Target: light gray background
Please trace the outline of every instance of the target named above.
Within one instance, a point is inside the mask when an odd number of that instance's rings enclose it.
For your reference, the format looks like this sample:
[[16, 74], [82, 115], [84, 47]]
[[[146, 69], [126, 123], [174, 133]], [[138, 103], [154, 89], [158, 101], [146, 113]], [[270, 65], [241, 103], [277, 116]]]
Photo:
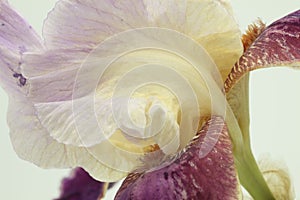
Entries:
[[[287, 164], [294, 182], [295, 190], [300, 200], [300, 158], [299, 160], [300, 149], [300, 71], [289, 69], [276, 68], [276, 69], [259, 70], [251, 74], [251, 126], [253, 149], [256, 156], [266, 153], [270, 153], [273, 157], [281, 159]], [[9, 132], [6, 122], [6, 115], [8, 100], [4, 91], [0, 87], [0, 158], [1, 162], [0, 169], [0, 187], [1, 199], [12, 200], [48, 200], [58, 196], [59, 183], [62, 177], [68, 174], [68, 170], [43, 170], [25, 161], [20, 160], [14, 152], [10, 143]], [[269, 0], [234, 0], [232, 3], [238, 20], [242, 30], [246, 28], [249, 23], [259, 17], [269, 24], [272, 21], [279, 18], [292, 11], [300, 9], [300, 1], [290, 0], [279, 0], [275, 1]], [[55, 4], [55, 0], [9, 0], [15, 9], [41, 34], [42, 25], [47, 13]], [[112, 195], [108, 194], [106, 199], [113, 199]]]

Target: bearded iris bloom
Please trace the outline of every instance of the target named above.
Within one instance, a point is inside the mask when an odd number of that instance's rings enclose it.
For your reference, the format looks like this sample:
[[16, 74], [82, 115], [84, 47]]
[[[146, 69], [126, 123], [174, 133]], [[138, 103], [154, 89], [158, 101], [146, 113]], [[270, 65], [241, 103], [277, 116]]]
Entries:
[[[81, 166], [96, 179], [103, 182], [116, 181], [123, 177], [128, 176], [115, 199], [144, 199], [152, 195], [153, 199], [236, 199], [240, 197], [239, 181], [255, 199], [272, 199], [276, 194], [291, 198], [287, 187], [284, 195], [273, 190], [272, 185], [279, 185], [282, 181], [279, 176], [275, 183], [266, 183], [251, 153], [248, 126], [248, 72], [256, 68], [274, 65], [299, 65], [299, 13], [296, 12], [280, 20], [263, 31], [263, 26], [253, 27], [253, 31], [244, 40], [244, 48], [240, 39], [240, 32], [234, 19], [229, 3], [222, 1], [139, 1], [133, 3], [114, 1], [69, 1], [61, 0], [49, 15], [45, 23], [43, 40], [12, 10], [6, 2], [1, 1], [1, 83], [10, 96], [10, 107], [8, 117], [13, 145], [19, 156], [42, 167], [72, 167]], [[223, 91], [227, 94], [228, 104], [226, 100]], [[238, 61], [235, 67], [231, 68]]]

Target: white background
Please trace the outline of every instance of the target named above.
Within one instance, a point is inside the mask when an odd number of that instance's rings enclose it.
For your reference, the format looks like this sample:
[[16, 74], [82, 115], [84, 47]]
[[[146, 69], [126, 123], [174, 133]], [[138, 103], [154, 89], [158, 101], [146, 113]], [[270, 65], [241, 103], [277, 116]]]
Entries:
[[[282, 159], [288, 166], [292, 177], [298, 198], [300, 199], [300, 161], [299, 157], [300, 151], [300, 71], [289, 69], [276, 68], [256, 71], [251, 75], [251, 89], [250, 93], [251, 99], [251, 127], [253, 147], [254, 152], [257, 157], [264, 153], [268, 153], [276, 158]], [[44, 170], [18, 158], [12, 148], [9, 137], [9, 132], [6, 122], [6, 115], [8, 100], [4, 91], [0, 87], [0, 163], [0, 198], [7, 200], [49, 200], [57, 197], [60, 181], [62, 177], [68, 174], [68, 170]], [[290, 12], [300, 9], [300, 1], [290, 0], [278, 1], [270, 0], [234, 0], [232, 3], [242, 31], [247, 27], [247, 25], [259, 17], [268, 24]], [[42, 29], [42, 25], [47, 13], [55, 4], [55, 0], [9, 0], [15, 9], [40, 33]], [[106, 199], [113, 199], [113, 197], [109, 194]]]

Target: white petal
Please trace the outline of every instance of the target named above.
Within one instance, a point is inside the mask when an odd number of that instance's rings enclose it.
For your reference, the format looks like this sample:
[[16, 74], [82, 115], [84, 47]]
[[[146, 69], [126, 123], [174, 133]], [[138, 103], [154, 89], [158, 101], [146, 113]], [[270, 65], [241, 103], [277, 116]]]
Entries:
[[[45, 22], [43, 31], [47, 46], [56, 48], [89, 49], [95, 46], [101, 41], [115, 33], [135, 27], [141, 27], [145, 25], [144, 20], [147, 15], [143, 1], [139, 0], [134, 3], [127, 1], [120, 1], [112, 0], [114, 1], [104, 0], [99, 1], [89, 0], [79, 0], [75, 1], [69, 0], [61, 0], [56, 5], [52, 12], [50, 12], [46, 21]], [[142, 20], [136, 20], [142, 18]]]
[[230, 0], [218, 0], [218, 1], [227, 11], [231, 16], [234, 16], [232, 6], [231, 8], [231, 4]]
[[222, 33], [234, 30], [238, 32], [238, 28], [236, 23], [232, 15], [228, 13], [226, 9], [218, 2], [220, 1], [208, 0], [194, 1], [190, 0], [192, 1], [187, 1], [186, 20], [187, 34], [194, 38], [206, 36], [211, 34]]
[[64, 145], [60, 144], [53, 140], [45, 129], [41, 125], [39, 120], [35, 115], [35, 111], [31, 103], [24, 98], [20, 98], [16, 99], [11, 98], [9, 102], [8, 117], [8, 124], [10, 128], [10, 134], [12, 143], [17, 154], [23, 159], [28, 160], [42, 167], [46, 168], [55, 166], [56, 167], [70, 167], [75, 165], [75, 160], [72, 159], [73, 155], [72, 155], [71, 151], [69, 152], [65, 149]]
[[73, 1], [67, 0], [62, 0], [57, 3], [55, 8], [49, 15], [44, 27], [44, 34], [47, 46], [53, 48], [63, 48], [82, 49], [86, 51], [92, 50], [96, 46], [106, 39], [120, 32], [137, 28], [150, 27], [155, 27], [166, 28], [178, 31], [194, 39], [206, 48], [213, 58], [217, 60], [217, 65], [221, 68], [223, 80], [229, 72], [232, 66], [244, 51], [241, 42], [239, 28], [232, 15], [231, 8], [228, 2], [212, 0], [203, 0], [199, 1], [185, 0], [160, 0], [156, 1], [146, 0], [140, 0], [133, 2], [100, 0], [102, 1], [82, 0]]
[[[11, 139], [14, 149], [20, 158], [27, 160], [43, 168], [69, 168], [78, 166], [82, 166], [91, 173], [96, 178], [103, 181], [115, 181], [120, 179], [126, 175], [126, 173], [108, 167], [99, 161], [90, 153], [88, 149], [71, 146], [62, 144], [53, 139], [40, 123], [39, 119], [35, 116], [36, 111], [33, 107], [31, 103], [24, 98], [14, 99], [10, 99], [8, 114], [8, 122], [10, 129], [10, 133]], [[117, 159], [117, 156], [112, 158]]]
[[[116, 179], [116, 177], [111, 177], [110, 173], [115, 173], [118, 178], [122, 175], [136, 169], [136, 167], [141, 165], [141, 158], [144, 154], [143, 145], [136, 145], [128, 141], [124, 136], [120, 138], [121, 135], [117, 138], [112, 136], [118, 134], [119, 128], [116, 123], [113, 114], [117, 115], [120, 113], [113, 113], [110, 108], [111, 101], [95, 103], [95, 110], [89, 110], [85, 104], [88, 100], [88, 98], [74, 100], [80, 102], [57, 102], [36, 104], [35, 106], [39, 121], [49, 132], [52, 138], [61, 143], [59, 145], [70, 144], [76, 150], [76, 154], [84, 155], [80, 157], [76, 155], [75, 157], [77, 165], [83, 165], [86, 169], [85, 165], [95, 159], [100, 162], [103, 166], [99, 165], [98, 167], [107, 171], [114, 169], [116, 172], [111, 171], [106, 174], [101, 174], [105, 172], [93, 175], [101, 180]], [[90, 160], [81, 161], [86, 154], [90, 154], [91, 156]], [[117, 106], [121, 107], [125, 105], [119, 102]], [[76, 106], [72, 108], [73, 104], [82, 106], [80, 107]], [[124, 173], [118, 174], [121, 170]], [[73, 145], [81, 146], [77, 148]], [[116, 111], [122, 111], [120, 108]], [[69, 147], [68, 145], [64, 147]]]
[[[178, 150], [179, 144], [179, 127], [177, 123], [177, 116], [170, 112], [166, 115], [165, 110], [159, 101], [154, 100], [148, 112], [146, 110], [147, 104], [147, 100], [139, 98], [133, 98], [127, 110], [128, 103], [126, 98], [121, 98], [110, 100], [103, 100], [98, 98], [95, 102], [93, 96], [88, 96], [81, 99], [77, 99], [72, 101], [68, 101], [45, 103], [35, 103], [36, 113], [40, 122], [46, 129], [49, 133], [51, 137], [61, 143], [71, 145], [83, 147], [90, 147], [98, 144], [103, 145], [104, 140], [110, 140], [113, 135], [119, 131], [123, 131], [123, 136], [129, 140], [127, 146], [141, 145], [141, 149], [153, 144], [158, 144], [166, 154], [173, 154]], [[146, 117], [150, 121], [148, 125]], [[127, 112], [130, 112], [127, 118]]]
[[218, 1], [210, 0], [193, 1], [191, 0], [161, 0], [157, 1], [145, 0], [138, 0], [133, 3], [132, 2], [100, 0], [102, 1], [82, 0], [73, 1], [67, 0], [60, 0], [49, 15], [45, 23], [44, 30], [44, 36], [49, 47], [62, 48], [75, 48], [88, 49], [98, 44], [105, 39], [121, 31], [137, 28], [148, 27], [157, 27], [174, 29], [187, 34], [193, 37], [200, 37], [212, 34], [226, 32], [230, 30], [238, 31], [238, 27], [230, 13], [226, 11], [231, 9], [229, 5], [225, 6]]
[[[199, 123], [199, 116], [208, 117], [211, 112], [222, 115], [222, 108], [225, 113], [225, 104], [220, 103], [225, 96], [215, 96], [214, 91], [220, 91], [222, 81], [217, 79], [219, 71], [204, 50], [193, 41], [182, 35], [170, 30], [143, 29], [135, 32], [127, 32], [114, 39], [108, 40], [93, 51], [81, 66], [76, 77], [73, 72], [67, 77], [62, 73], [67, 73], [67, 71], [52, 73], [37, 78], [46, 82], [35, 86], [40, 87], [54, 85], [59, 91], [59, 84], [63, 88], [76, 79], [74, 94], [70, 89], [58, 96], [70, 101], [69, 103], [65, 102], [42, 104], [37, 104], [38, 114], [44, 126], [51, 132], [53, 137], [62, 143], [80, 145], [80, 140], [73, 124], [73, 119], [60, 116], [72, 116], [74, 111], [72, 103], [77, 104], [77, 100], [88, 94], [104, 100], [123, 98], [131, 97], [144, 99], [152, 103], [152, 97], [157, 97], [169, 113], [173, 122], [166, 126], [160, 138], [155, 138], [161, 147], [169, 143], [176, 146], [178, 132], [175, 127], [180, 123], [180, 147], [184, 147], [197, 131]], [[79, 122], [88, 121], [95, 124], [90, 127], [96, 127], [97, 123], [88, 118], [96, 115], [99, 122], [105, 122], [108, 117], [112, 119], [113, 111], [107, 111], [94, 114], [90, 108], [99, 106], [108, 107], [102, 100], [97, 103], [97, 98], [95, 102], [91, 101], [86, 110], [80, 103], [75, 108], [81, 111], [75, 117], [81, 116]], [[126, 114], [127, 110], [124, 110], [115, 115], [121, 123], [116, 128], [128, 128], [128, 132], [144, 133], [143, 130], [131, 128]], [[126, 108], [127, 101], [115, 103], [112, 108]], [[92, 132], [90, 137], [85, 136], [81, 138], [96, 138], [100, 131]], [[88, 139], [87, 146], [99, 143], [101, 139], [91, 141]], [[99, 127], [103, 129], [109, 128], [113, 125], [109, 122]], [[142, 111], [140, 119], [148, 115], [148, 111]], [[105, 135], [109, 136], [117, 129], [113, 128]], [[82, 129], [86, 129], [86, 123], [76, 127]], [[53, 76], [48, 80], [58, 80], [46, 83], [49, 75]], [[54, 98], [45, 90], [44, 93], [50, 98]], [[151, 83], [161, 84], [158, 88]], [[211, 108], [212, 104], [217, 105], [217, 108]], [[140, 91], [136, 91], [140, 87], [144, 88]], [[85, 113], [88, 109], [92, 114]], [[143, 50], [139, 47], [149, 47]], [[71, 94], [74, 99], [71, 104]], [[57, 123], [57, 118], [62, 120]], [[128, 53], [122, 56], [122, 52]], [[142, 87], [145, 83], [148, 87]], [[65, 124], [65, 128], [60, 126]], [[102, 111], [104, 109], [95, 109]], [[63, 96], [68, 93], [67, 97]], [[137, 39], [138, 43], [133, 39]]]
[[[157, 143], [166, 154], [173, 154], [179, 147], [184, 147], [197, 131], [200, 116], [205, 117], [211, 113], [216, 114], [222, 113], [222, 108], [213, 109], [212, 105], [223, 100], [220, 90], [222, 81], [218, 80], [218, 70], [204, 51], [190, 41], [183, 42], [179, 40], [182, 35], [158, 34], [156, 29], [143, 34], [138, 32], [128, 37], [123, 37], [121, 41], [115, 40], [103, 49], [95, 47], [112, 35], [131, 29], [150, 26], [174, 29], [183, 33], [205, 46], [216, 61], [224, 74], [242, 51], [238, 28], [232, 17], [218, 1], [206, 0], [197, 1], [169, 0], [161, 1], [139, 0], [134, 3], [126, 1], [61, 0], [49, 15], [44, 28], [45, 44], [54, 50], [37, 54], [27, 54], [21, 71], [28, 77], [26, 95], [35, 105], [24, 99], [20, 102], [13, 102], [11, 107], [10, 127], [12, 127], [12, 140], [17, 151], [23, 158], [45, 167], [53, 166], [57, 167], [81, 165], [100, 180], [116, 180], [139, 165], [144, 146]], [[113, 106], [115, 114], [105, 102], [129, 97], [133, 100], [133, 107], [128, 106], [128, 101], [117, 102], [117, 106]], [[163, 129], [150, 140], [131, 140], [136, 136], [147, 135], [158, 127]], [[162, 84], [157, 87], [152, 85], [136, 90], [138, 86], [151, 82]], [[124, 57], [117, 58], [114, 63], [106, 63], [121, 53], [126, 53]], [[127, 136], [117, 128], [134, 130]], [[139, 47], [153, 47], [157, 49], [134, 51]], [[103, 137], [96, 127], [102, 124], [99, 128], [109, 133]], [[121, 124], [111, 123], [115, 116]], [[229, 58], [223, 63], [218, 57]], [[92, 53], [85, 61], [84, 58], [87, 53]], [[69, 49], [55, 53], [56, 49]], [[151, 122], [147, 131], [148, 118]], [[218, 95], [214, 97], [214, 91], [218, 91]], [[15, 120], [20, 115], [23, 120]], [[133, 48], [129, 53], [127, 47]], [[166, 118], [165, 124], [160, 122]], [[64, 52], [68, 55], [58, 55]], [[20, 107], [24, 108], [18, 114]], [[167, 86], [168, 92], [163, 86]]]
[[[123, 115], [121, 113], [113, 113], [111, 106], [111, 100], [98, 99], [94, 102], [94, 96], [88, 96], [74, 100], [66, 101], [43, 103], [35, 103], [36, 113], [41, 123], [48, 131], [54, 139], [61, 143], [78, 146], [89, 147], [98, 144], [104, 140], [108, 140], [119, 128], [116, 123], [114, 115]], [[119, 107], [124, 106], [120, 101], [114, 109], [119, 112]]]
[[[56, 54], [47, 53], [41, 55], [41, 61], [36, 55], [24, 57], [25, 63], [22, 67], [25, 74], [32, 77], [31, 86], [29, 91], [29, 95], [34, 98], [38, 97], [41, 99], [33, 99], [38, 102], [49, 101], [54, 101], [70, 99], [74, 81], [75, 71], [80, 63], [80, 59], [85, 57], [86, 54], [102, 41], [113, 35], [122, 31], [140, 27], [151, 26], [168, 28], [180, 31], [194, 39], [207, 50], [219, 68], [223, 79], [226, 77], [234, 63], [242, 53], [242, 47], [240, 39], [240, 33], [234, 19], [228, 11], [231, 8], [226, 4], [225, 6], [218, 1], [184, 1], [180, 0], [176, 1], [136, 1], [134, 4], [126, 2], [98, 1], [75, 1], [61, 0], [50, 14], [45, 24], [44, 34], [47, 44], [52, 48], [65, 48], [80, 49], [78, 57], [75, 57], [77, 51], [63, 51]], [[65, 71], [61, 75], [56, 72], [46, 76], [39, 76], [61, 68]], [[35, 75], [40, 75], [34, 78]], [[66, 65], [70, 67], [62, 66]]]
[[[73, 110], [73, 101], [66, 101], [46, 103], [39, 103], [35, 104], [35, 109], [37, 110], [37, 114], [38, 118], [41, 123], [46, 129], [51, 137], [52, 137], [60, 143], [76, 145], [77, 146], [90, 146], [87, 141], [94, 141], [99, 143], [101, 141], [101, 137], [96, 139], [96, 137], [100, 135], [96, 133], [99, 132], [99, 128], [97, 127], [97, 123], [90, 123], [92, 118], [94, 117], [93, 110], [91, 114], [86, 108], [84, 99], [79, 99], [75, 101], [81, 101], [76, 104], [82, 106], [76, 108], [78, 116], [74, 116], [75, 112]], [[76, 120], [80, 120], [84, 124], [85, 130], [84, 132], [77, 130]]]
[[224, 81], [225, 81], [232, 67], [242, 54], [243, 50], [243, 48], [240, 40], [236, 39], [241, 37], [241, 36], [239, 31], [233, 29], [226, 32], [219, 33], [213, 34], [203, 37], [197, 38], [197, 40], [206, 50], [210, 55], [218, 67], [223, 80]]

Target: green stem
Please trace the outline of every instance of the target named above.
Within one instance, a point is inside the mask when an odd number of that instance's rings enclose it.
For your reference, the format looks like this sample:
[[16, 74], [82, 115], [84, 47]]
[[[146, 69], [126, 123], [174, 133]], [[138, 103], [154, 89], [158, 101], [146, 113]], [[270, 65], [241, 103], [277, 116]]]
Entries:
[[254, 157], [252, 153], [247, 153], [245, 150], [243, 156], [238, 156], [235, 160], [239, 176], [241, 183], [244, 187], [255, 200], [275, 200], [275, 199], [266, 182], [261, 172], [258, 167]]
[[233, 149], [235, 161], [235, 165], [236, 165], [239, 177], [241, 183], [244, 187], [255, 200], [275, 200], [275, 199], [266, 182], [261, 172], [253, 155], [251, 149], [250, 142], [247, 138], [249, 137], [243, 137], [241, 130], [237, 121], [229, 105], [226, 113], [226, 121], [230, 136], [233, 143], [234, 149]]

